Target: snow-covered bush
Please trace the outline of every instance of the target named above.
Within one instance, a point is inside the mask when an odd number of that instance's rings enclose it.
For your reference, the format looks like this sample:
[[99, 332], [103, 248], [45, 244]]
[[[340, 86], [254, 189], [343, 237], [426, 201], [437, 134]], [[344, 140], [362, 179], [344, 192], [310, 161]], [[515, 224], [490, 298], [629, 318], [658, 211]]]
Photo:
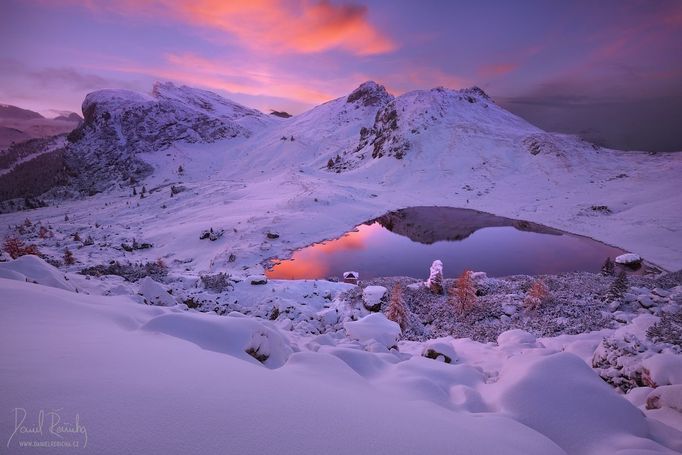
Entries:
[[672, 345], [673, 349], [677, 349], [682, 354], [682, 309], [679, 309], [674, 312], [662, 314], [660, 320], [652, 325], [646, 332], [647, 338], [656, 343], [664, 343]]
[[126, 263], [122, 264], [117, 261], [113, 261], [107, 265], [98, 265], [85, 268], [80, 271], [81, 274], [94, 276], [111, 275], [121, 276], [128, 281], [134, 282], [148, 276], [157, 281], [163, 281], [168, 273], [168, 269], [162, 261], [158, 261], [148, 262], [144, 264], [136, 263], [138, 264]]
[[596, 349], [592, 361], [592, 366], [605, 381], [624, 392], [636, 387], [649, 386], [653, 385], [648, 377], [648, 373], [644, 370], [638, 357], [647, 351], [645, 343], [633, 334], [625, 337], [612, 336], [604, 339]]
[[444, 294], [443, 283], [443, 266], [442, 261], [438, 260], [434, 260], [430, 268], [430, 275], [426, 283], [427, 287], [435, 294]]
[[230, 290], [233, 286], [230, 279], [231, 275], [221, 272], [213, 275], [202, 275], [200, 277], [205, 289], [218, 293], [220, 293], [226, 290]]

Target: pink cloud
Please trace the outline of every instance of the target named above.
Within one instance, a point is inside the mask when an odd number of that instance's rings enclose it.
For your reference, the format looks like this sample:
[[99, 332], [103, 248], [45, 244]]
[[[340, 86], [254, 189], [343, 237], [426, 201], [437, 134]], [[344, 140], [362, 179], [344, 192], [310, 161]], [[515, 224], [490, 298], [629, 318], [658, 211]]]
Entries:
[[478, 73], [483, 77], [488, 78], [501, 76], [509, 73], [515, 70], [520, 66], [516, 63], [497, 63], [493, 64], [485, 65], [478, 69]]
[[62, 3], [83, 5], [94, 13], [114, 13], [152, 18], [166, 17], [195, 26], [225, 33], [235, 38], [245, 46], [273, 53], [315, 53], [338, 49], [357, 55], [363, 56], [387, 53], [397, 49], [396, 43], [369, 22], [366, 7], [352, 4], [333, 4], [326, 0], [257, 0], [241, 1], [207, 0], [182, 1], [170, 0], [113, 0], [109, 2], [96, 2], [92, 0], [62, 0]]

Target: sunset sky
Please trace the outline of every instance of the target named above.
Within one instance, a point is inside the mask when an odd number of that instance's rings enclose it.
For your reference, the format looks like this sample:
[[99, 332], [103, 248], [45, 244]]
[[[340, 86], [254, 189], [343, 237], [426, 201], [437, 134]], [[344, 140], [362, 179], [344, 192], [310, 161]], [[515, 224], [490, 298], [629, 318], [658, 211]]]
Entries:
[[395, 94], [438, 86], [460, 88], [478, 84], [503, 106], [546, 129], [582, 134], [589, 139], [620, 147], [659, 150], [682, 150], [682, 1], [448, 1], [303, 1], [253, 0], [244, 2], [209, 0], [182, 1], [162, 0], [0, 0], [0, 102], [48, 113], [49, 109], [79, 111], [84, 94], [104, 87], [118, 87], [149, 92], [154, 80], [168, 80], [214, 90], [236, 101], [268, 112], [273, 109], [298, 113], [324, 101], [347, 94], [364, 80], [374, 79]]

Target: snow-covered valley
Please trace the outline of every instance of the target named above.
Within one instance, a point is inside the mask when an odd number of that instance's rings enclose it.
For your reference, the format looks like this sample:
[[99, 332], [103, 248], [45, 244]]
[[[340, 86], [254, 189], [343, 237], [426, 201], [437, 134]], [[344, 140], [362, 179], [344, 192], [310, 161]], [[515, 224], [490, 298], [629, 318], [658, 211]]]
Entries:
[[[89, 95], [83, 104], [84, 124], [70, 134], [58, 172], [64, 172], [63, 184], [2, 204], [0, 235], [37, 249], [43, 259], [6, 253], [0, 267], [3, 410], [26, 409], [26, 429], [42, 410], [61, 409], [63, 421], [78, 417], [87, 431], [65, 435], [93, 453], [348, 453], [516, 453], [531, 454], [674, 453], [682, 450], [682, 278], [676, 273], [629, 278], [623, 289], [612, 291], [616, 275], [570, 274], [543, 277], [552, 297], [539, 310], [524, 303], [536, 278], [523, 276], [492, 278], [476, 274], [477, 306], [466, 314], [452, 312], [449, 298], [460, 285], [448, 279], [438, 297], [422, 284], [427, 277], [387, 278], [355, 285], [324, 280], [267, 280], [262, 277], [267, 259], [284, 258], [305, 245], [336, 237], [362, 222], [405, 207], [434, 206], [470, 208], [584, 235], [637, 254], [667, 273], [682, 269], [682, 153], [614, 152], [571, 137], [544, 132], [497, 106], [481, 89], [417, 91], [394, 97], [370, 81], [348, 95], [291, 118], [269, 116], [204, 91], [159, 83], [150, 95], [106, 90]], [[17, 427], [14, 413], [3, 413], [0, 427], [16, 430], [5, 446], [12, 453], [21, 453], [20, 440], [39, 440]], [[386, 317], [393, 295], [400, 295], [409, 315], [402, 327]], [[377, 302], [362, 294], [368, 284], [384, 288]], [[26, 197], [44, 207], [19, 211]], [[0, 177], [10, 179], [25, 162]]]

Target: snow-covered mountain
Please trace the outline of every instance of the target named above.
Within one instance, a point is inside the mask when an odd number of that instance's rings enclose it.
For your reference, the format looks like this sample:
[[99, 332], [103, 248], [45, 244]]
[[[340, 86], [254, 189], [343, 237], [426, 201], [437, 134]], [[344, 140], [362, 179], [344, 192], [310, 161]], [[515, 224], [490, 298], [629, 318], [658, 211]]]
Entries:
[[[194, 208], [201, 207], [210, 193], [212, 202], [236, 204], [233, 187], [244, 185], [239, 198], [245, 202], [273, 194], [264, 206], [254, 205], [272, 213], [287, 207], [288, 229], [310, 233], [286, 248], [266, 253], [286, 256], [287, 248], [340, 234], [345, 229], [392, 209], [432, 204], [476, 208], [511, 218], [530, 220], [615, 243], [624, 248], [647, 253], [649, 259], [662, 266], [674, 268], [679, 262], [680, 248], [673, 240], [681, 224], [675, 210], [682, 205], [675, 189], [678, 174], [682, 168], [682, 154], [668, 153], [622, 152], [600, 148], [575, 137], [545, 132], [498, 106], [480, 88], [418, 90], [395, 97], [371, 80], [349, 94], [289, 118], [264, 114], [207, 91], [157, 82], [149, 95], [120, 90], [102, 90], [89, 94], [83, 102], [84, 123], [69, 135], [69, 142], [41, 154], [40, 168], [56, 176], [17, 194], [15, 182], [31, 172], [33, 154], [22, 152], [22, 161], [0, 176], [0, 184], [13, 188], [14, 206], [3, 202], [5, 211], [23, 207], [27, 197], [39, 198], [30, 205], [62, 201], [65, 193], [91, 195], [108, 189], [129, 194], [143, 185], [153, 188], [182, 184], [193, 188]], [[329, 208], [339, 203], [350, 205], [342, 212], [330, 209], [337, 222], [306, 228], [311, 200], [326, 200]], [[216, 222], [228, 214], [191, 213], [192, 222]], [[645, 222], [661, 235], [644, 237], [639, 230], [625, 226]], [[207, 255], [204, 263], [222, 264], [224, 251]], [[317, 206], [315, 210], [324, 219], [327, 208]], [[59, 186], [41, 196], [48, 183]], [[264, 254], [255, 250], [252, 260]], [[184, 216], [174, 210], [176, 220]]]

